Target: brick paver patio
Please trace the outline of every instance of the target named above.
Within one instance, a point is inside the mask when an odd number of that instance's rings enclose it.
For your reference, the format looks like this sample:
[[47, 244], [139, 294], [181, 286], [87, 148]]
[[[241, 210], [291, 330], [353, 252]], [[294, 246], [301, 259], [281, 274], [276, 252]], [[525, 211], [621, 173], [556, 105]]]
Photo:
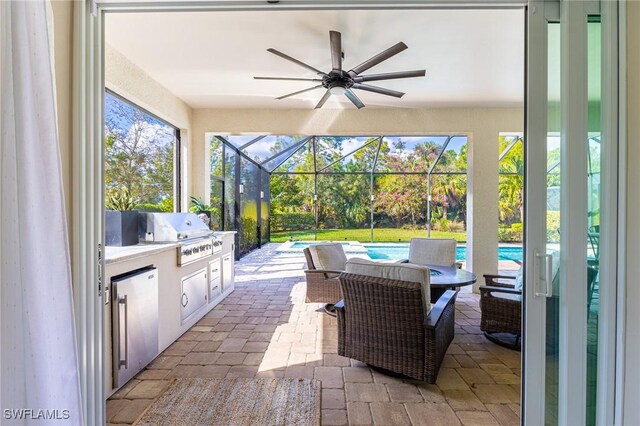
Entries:
[[337, 332], [335, 319], [323, 313], [320, 304], [304, 304], [304, 260], [303, 256], [275, 254], [276, 244], [270, 244], [242, 258], [236, 265], [236, 289], [231, 295], [166, 350], [143, 371], [107, 401], [107, 421], [111, 424], [132, 424], [165, 388], [172, 378], [185, 377], [228, 378], [235, 377], [279, 377], [314, 378], [322, 382], [322, 423], [328, 425], [489, 425], [494, 424], [515, 425], [520, 423], [520, 353], [503, 348], [486, 340], [479, 330], [478, 296], [465, 289], [459, 293], [456, 304], [456, 337], [449, 349], [435, 385], [389, 377], [372, 370], [362, 363], [337, 355]]

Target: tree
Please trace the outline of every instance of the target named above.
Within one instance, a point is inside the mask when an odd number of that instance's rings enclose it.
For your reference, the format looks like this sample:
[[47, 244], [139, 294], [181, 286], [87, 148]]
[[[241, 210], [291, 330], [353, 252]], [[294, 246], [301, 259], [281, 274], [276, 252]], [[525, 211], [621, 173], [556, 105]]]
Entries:
[[105, 180], [107, 197], [124, 188], [140, 203], [159, 204], [173, 198], [174, 175], [173, 171], [175, 135], [172, 127], [154, 118], [137, 108], [107, 93], [105, 113]]
[[[522, 141], [517, 141], [499, 162], [499, 184], [498, 188], [499, 196], [499, 210], [500, 220], [507, 225], [516, 222], [522, 223], [523, 219], [524, 195], [524, 180], [523, 176], [524, 168], [524, 147]], [[503, 153], [505, 149], [509, 147], [513, 140], [512, 138], [500, 137], [500, 153]]]

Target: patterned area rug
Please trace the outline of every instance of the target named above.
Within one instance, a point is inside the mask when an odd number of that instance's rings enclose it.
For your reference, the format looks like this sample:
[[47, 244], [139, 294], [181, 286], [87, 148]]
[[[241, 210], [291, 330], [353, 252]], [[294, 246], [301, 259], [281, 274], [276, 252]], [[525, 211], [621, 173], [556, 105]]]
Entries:
[[175, 380], [135, 424], [140, 426], [155, 425], [259, 425], [282, 425], [315, 426], [320, 424], [320, 383], [314, 380], [304, 379], [221, 379], [185, 378]]

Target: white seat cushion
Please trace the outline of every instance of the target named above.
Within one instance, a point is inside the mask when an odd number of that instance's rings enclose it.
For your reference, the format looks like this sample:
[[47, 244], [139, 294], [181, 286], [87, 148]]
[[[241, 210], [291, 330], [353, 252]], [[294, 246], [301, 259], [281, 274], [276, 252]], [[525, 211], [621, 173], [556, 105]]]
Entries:
[[316, 269], [340, 271], [344, 271], [346, 266], [347, 258], [342, 245], [339, 243], [324, 243], [320, 244], [315, 244], [310, 246], [309, 249], [315, 268]]
[[346, 272], [354, 274], [391, 279], [413, 282], [416, 282], [422, 285], [423, 305], [427, 315], [431, 309], [430, 296], [430, 270], [425, 266], [409, 264], [383, 263], [360, 258], [351, 258], [346, 263]]
[[454, 265], [456, 260], [456, 248], [457, 244], [454, 239], [441, 239], [419, 238], [412, 238], [410, 242], [409, 255], [409, 262], [413, 264], [423, 265], [428, 264], [441, 265], [450, 267]]
[[492, 295], [497, 298], [512, 300], [517, 301], [522, 301], [522, 296], [517, 294], [503, 293], [497, 292], [493, 292]]
[[514, 289], [521, 292], [523, 291], [523, 270], [522, 265], [519, 270], [518, 270], [516, 274], [515, 279]]

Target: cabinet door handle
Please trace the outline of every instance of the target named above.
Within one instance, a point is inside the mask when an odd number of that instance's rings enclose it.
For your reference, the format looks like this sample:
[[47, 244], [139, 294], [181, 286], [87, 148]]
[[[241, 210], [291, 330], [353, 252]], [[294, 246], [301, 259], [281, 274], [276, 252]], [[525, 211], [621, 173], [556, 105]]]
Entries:
[[186, 307], [188, 303], [188, 297], [186, 293], [183, 293], [181, 300], [181, 303], [183, 307]]
[[[124, 306], [124, 359], [119, 359], [119, 366], [124, 366], [126, 370], [128, 367], [128, 310], [127, 295], [125, 295], [118, 299], [119, 306], [122, 305]], [[121, 329], [120, 322], [120, 312], [118, 317], [119, 333]]]

